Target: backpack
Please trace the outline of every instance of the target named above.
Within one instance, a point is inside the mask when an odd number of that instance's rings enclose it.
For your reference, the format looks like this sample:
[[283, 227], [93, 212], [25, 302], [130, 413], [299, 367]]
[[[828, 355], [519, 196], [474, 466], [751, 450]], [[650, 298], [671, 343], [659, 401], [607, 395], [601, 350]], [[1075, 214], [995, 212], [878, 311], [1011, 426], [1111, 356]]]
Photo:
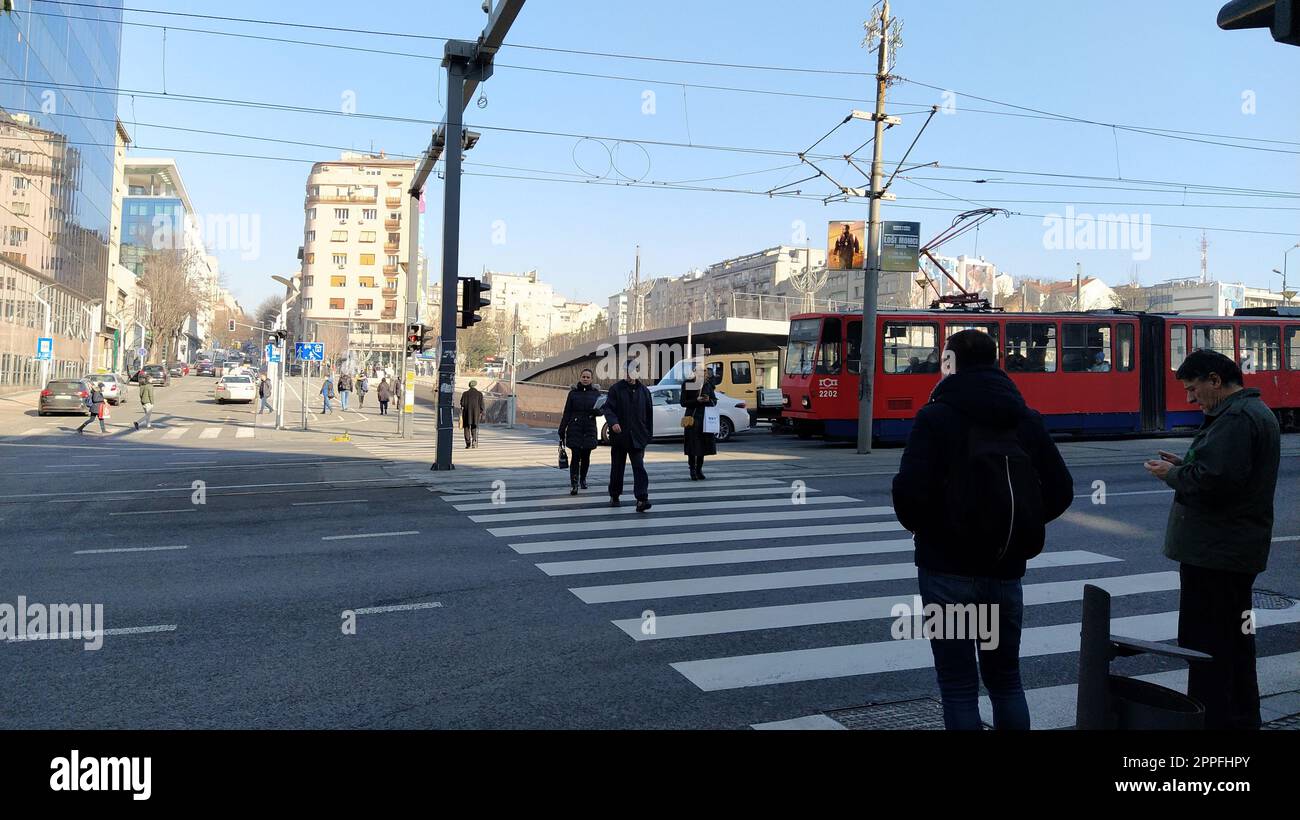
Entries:
[[976, 550], [976, 564], [989, 567], [1004, 561], [1026, 561], [1041, 553], [1046, 538], [1041, 483], [1031, 457], [1020, 442], [1016, 428], [994, 428], [972, 423], [963, 452], [955, 454], [946, 489], [946, 508], [955, 533]]

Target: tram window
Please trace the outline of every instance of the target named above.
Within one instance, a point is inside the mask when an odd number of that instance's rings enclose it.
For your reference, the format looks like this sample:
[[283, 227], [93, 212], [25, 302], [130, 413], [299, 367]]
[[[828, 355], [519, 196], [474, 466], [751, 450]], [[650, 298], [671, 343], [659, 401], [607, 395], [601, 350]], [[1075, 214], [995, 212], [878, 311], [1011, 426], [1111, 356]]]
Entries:
[[1112, 368], [1111, 335], [1111, 325], [1099, 323], [1095, 324], [1068, 323], [1063, 326], [1062, 339], [1062, 371], [1067, 372], [1110, 372]]
[[931, 323], [891, 323], [884, 324], [881, 359], [883, 372], [890, 374], [919, 374], [938, 373], [940, 368], [940, 352], [938, 348], [938, 326]]
[[1213, 350], [1231, 358], [1235, 358], [1232, 327], [1228, 326], [1193, 326], [1192, 350], [1206, 349]]
[[1135, 331], [1133, 324], [1118, 324], [1117, 347], [1117, 370], [1121, 372], [1128, 372], [1133, 370], [1135, 365], [1134, 346]]
[[1010, 372], [1055, 372], [1057, 359], [1056, 340], [1056, 325], [1051, 323], [1007, 323], [1006, 370]]
[[1242, 357], [1241, 365], [1244, 371], [1275, 371], [1281, 369], [1280, 329], [1276, 326], [1244, 325], [1241, 329]]
[[832, 318], [824, 322], [817, 357], [815, 372], [820, 375], [838, 375], [841, 368], [842, 344], [841, 335], [842, 324], [840, 320]]
[[999, 328], [997, 324], [962, 324], [948, 323], [945, 329], [945, 340], [952, 337], [955, 333], [966, 330], [972, 329], [984, 332], [991, 336], [994, 340], [1000, 351], [1000, 339]]
[[799, 319], [791, 322], [791, 327], [787, 345], [784, 372], [790, 375], [810, 375], [812, 371], [812, 361], [822, 320], [818, 319]]
[[1187, 356], [1187, 329], [1185, 325], [1175, 325], [1170, 327], [1170, 371], [1177, 371]]
[[1286, 337], [1287, 367], [1291, 370], [1296, 371], [1300, 371], [1300, 325], [1290, 325], [1286, 327]]
[[730, 362], [731, 374], [731, 383], [737, 385], [752, 383], [752, 376], [749, 362], [742, 360]]
[[861, 357], [862, 321], [850, 321], [848, 325], [848, 347], [847, 364], [848, 372], [855, 375], [860, 374]]

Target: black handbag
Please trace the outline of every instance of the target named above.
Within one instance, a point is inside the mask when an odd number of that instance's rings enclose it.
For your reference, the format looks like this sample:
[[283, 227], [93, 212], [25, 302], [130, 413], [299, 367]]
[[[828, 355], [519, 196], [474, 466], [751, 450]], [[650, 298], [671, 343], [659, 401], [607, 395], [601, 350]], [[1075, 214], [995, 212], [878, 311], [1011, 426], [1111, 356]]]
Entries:
[[564, 446], [563, 440], [559, 443], [558, 464], [558, 468], [563, 469], [568, 469], [569, 465], [569, 461], [568, 454]]

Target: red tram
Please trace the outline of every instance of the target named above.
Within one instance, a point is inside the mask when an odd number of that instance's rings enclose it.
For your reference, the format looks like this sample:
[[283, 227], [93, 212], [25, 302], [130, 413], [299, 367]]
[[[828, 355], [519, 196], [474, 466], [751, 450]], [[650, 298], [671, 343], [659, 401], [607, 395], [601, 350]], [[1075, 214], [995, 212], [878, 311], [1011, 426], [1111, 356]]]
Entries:
[[[964, 308], [880, 311], [877, 322], [872, 437], [883, 442], [905, 442], [917, 409], [924, 405], [939, 378], [939, 358], [948, 336], [971, 327], [991, 334], [999, 345], [999, 363], [1053, 432], [1084, 435], [1147, 434], [1193, 429], [1203, 418], [1173, 375], [1190, 349], [1215, 349], [1242, 363], [1245, 385], [1258, 388], [1286, 431], [1300, 424], [1300, 309], [1246, 309], [1231, 317], [1154, 314], [1117, 310], [1062, 313], [1012, 313]], [[793, 316], [781, 381], [784, 405], [782, 413], [799, 435], [856, 438], [862, 317], [856, 314], [814, 313]]]

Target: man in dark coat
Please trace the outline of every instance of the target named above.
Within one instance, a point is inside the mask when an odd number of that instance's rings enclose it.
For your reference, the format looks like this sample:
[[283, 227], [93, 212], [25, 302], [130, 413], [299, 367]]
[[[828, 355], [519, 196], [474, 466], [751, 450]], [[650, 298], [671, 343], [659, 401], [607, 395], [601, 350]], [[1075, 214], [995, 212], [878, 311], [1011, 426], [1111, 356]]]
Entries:
[[1073, 480], [1040, 415], [1027, 406], [1013, 382], [997, 365], [997, 343], [987, 334], [975, 329], [958, 332], [948, 340], [943, 362], [948, 375], [937, 384], [928, 403], [918, 412], [892, 488], [893, 505], [900, 524], [913, 533], [919, 586], [924, 605], [981, 606], [996, 614], [996, 642], [991, 646], [948, 636], [930, 641], [948, 729], [981, 729], [978, 701], [980, 677], [990, 692], [996, 729], [1029, 729], [1029, 713], [1019, 671], [1019, 652], [1023, 615], [1022, 579], [1026, 569], [1026, 560], [1010, 554], [994, 562], [985, 557], [998, 554], [997, 546], [972, 542], [969, 521], [961, 521], [946, 502], [946, 490], [966, 458], [977, 428], [984, 435], [1015, 433], [1011, 437], [1028, 458], [1041, 491], [1042, 524], [1061, 516], [1073, 500]]
[[477, 447], [478, 441], [478, 424], [483, 420], [485, 411], [483, 394], [476, 389], [477, 380], [470, 380], [468, 389], [461, 395], [460, 404], [462, 415], [462, 427], [465, 440], [466, 448]]
[[1205, 705], [1206, 729], [1259, 729], [1261, 720], [1256, 668], [1252, 588], [1257, 574], [1265, 570], [1272, 537], [1275, 492], [1280, 459], [1280, 427], [1272, 411], [1261, 401], [1259, 389], [1244, 387], [1240, 367], [1230, 358], [1212, 350], [1197, 350], [1188, 355], [1175, 374], [1187, 392], [1188, 401], [1201, 407], [1205, 420], [1182, 458], [1163, 450], [1144, 467], [1176, 492], [1167, 524], [1164, 555], [1180, 564], [1179, 646], [1211, 654], [1213, 662], [1189, 664], [1187, 695]]
[[586, 479], [590, 462], [590, 454], [598, 445], [595, 405], [600, 395], [600, 389], [593, 384], [594, 374], [590, 367], [581, 371], [579, 382], [569, 391], [558, 431], [561, 440], [572, 452], [570, 463], [571, 495], [576, 495], [579, 488], [587, 489]]
[[652, 506], [648, 498], [649, 480], [644, 464], [645, 447], [652, 441], [652, 404], [649, 389], [639, 380], [640, 364], [634, 358], [625, 364], [626, 378], [610, 386], [604, 408], [605, 420], [609, 430], [611, 447], [611, 470], [608, 488], [611, 506], [618, 506], [623, 487], [626, 462], [631, 460], [634, 477], [634, 496], [637, 500], [636, 512], [647, 512]]

